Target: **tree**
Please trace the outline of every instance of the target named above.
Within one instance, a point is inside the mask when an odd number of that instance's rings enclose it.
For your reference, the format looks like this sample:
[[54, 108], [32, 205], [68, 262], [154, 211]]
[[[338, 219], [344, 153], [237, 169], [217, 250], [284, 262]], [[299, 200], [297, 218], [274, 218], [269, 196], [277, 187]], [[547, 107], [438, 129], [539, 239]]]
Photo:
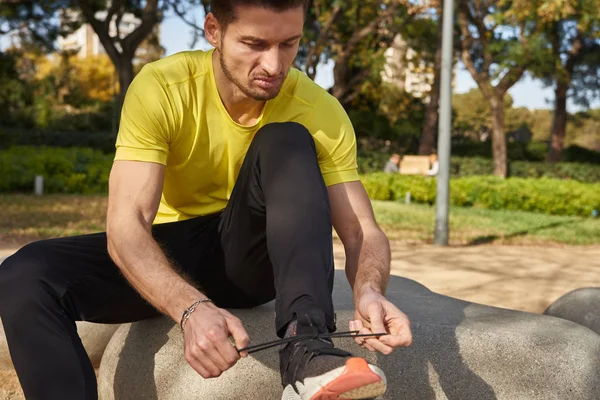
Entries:
[[452, 100], [453, 110], [455, 115], [452, 119], [453, 125], [453, 135], [463, 138], [475, 141], [486, 141], [491, 137], [492, 125], [490, 112], [485, 100], [479, 89], [472, 89], [468, 92], [460, 94], [454, 94]]
[[108, 102], [113, 99], [115, 92], [119, 89], [115, 80], [115, 69], [109, 57], [103, 54], [83, 58], [75, 56], [71, 60], [75, 74], [74, 78], [86, 99], [104, 102]]
[[432, 89], [429, 96], [429, 101], [426, 107], [425, 121], [419, 146], [419, 155], [427, 155], [432, 154], [435, 141], [438, 124], [439, 101], [440, 97], [442, 60], [442, 16], [441, 12], [438, 16], [438, 33], [437, 48], [434, 57], [434, 76]]
[[31, 99], [28, 95], [29, 89], [27, 82], [19, 76], [17, 65], [17, 60], [14, 54], [7, 52], [0, 52], [0, 107], [3, 111], [2, 124], [11, 124], [17, 113], [22, 110], [31, 103]]
[[[38, 43], [50, 51], [55, 50], [55, 41], [60, 36], [66, 36], [85, 24], [89, 24], [99, 39], [117, 72], [119, 85], [120, 103], [134, 76], [134, 60], [136, 51], [153, 32], [162, 19], [165, 11], [186, 4], [196, 5], [197, 0], [30, 0], [26, 1], [14, 1], [4, 5], [0, 13], [0, 25], [8, 28], [2, 33], [15, 32], [24, 39]], [[137, 26], [127, 34], [123, 33], [122, 24], [126, 15], [132, 15], [137, 18]]]
[[[386, 62], [384, 66], [384, 81], [390, 83], [420, 100], [423, 113], [424, 120], [420, 127], [420, 138], [418, 142], [418, 153], [428, 155], [432, 153], [436, 139], [440, 89], [441, 63], [441, 26], [440, 5], [438, 1], [433, 1], [428, 4], [429, 8], [425, 10], [414, 18], [410, 18], [400, 26], [389, 53], [386, 51]], [[390, 109], [394, 108], [392, 103]]]
[[[103, 46], [118, 72], [120, 93], [125, 94], [134, 77], [133, 60], [136, 50], [147, 36], [151, 33], [154, 28], [162, 19], [162, 10], [159, 6], [159, 0], [147, 0], [143, 7], [141, 2], [132, 0], [113, 0], [108, 8], [106, 3], [101, 7], [93, 0], [83, 1], [79, 0], [77, 3], [85, 22], [90, 24]], [[142, 22], [130, 33], [126, 36], [122, 37], [120, 30], [121, 21], [125, 13], [131, 13]], [[107, 11], [104, 17], [100, 16], [100, 11]], [[113, 25], [116, 33], [110, 32]]]
[[379, 90], [381, 81], [380, 73], [383, 68], [384, 52], [388, 49], [402, 25], [407, 24], [425, 8], [420, 2], [401, 0], [368, 0], [358, 1], [312, 0], [306, 22], [304, 36], [297, 59], [297, 66], [305, 71], [309, 77], [314, 79], [317, 65], [322, 61], [330, 58], [335, 61], [334, 72], [334, 85], [330, 91], [343, 105], [348, 106], [355, 102], [365, 90]]
[[489, 106], [492, 117], [492, 144], [494, 159], [494, 175], [501, 177], [507, 177], [507, 156], [503, 100], [508, 90], [520, 80], [526, 70], [542, 53], [538, 36], [538, 25], [535, 16], [527, 12], [532, 1], [526, 0], [460, 0], [458, 4], [458, 17], [460, 29], [461, 53], [463, 63], [479, 87]]
[[600, 92], [600, 20], [600, 7], [597, 0], [555, 0], [545, 2], [543, 7], [539, 10], [535, 10], [545, 22], [544, 33], [552, 52], [553, 62], [546, 64], [541, 70], [540, 76], [550, 85], [554, 85], [555, 104], [547, 156], [546, 160], [551, 163], [559, 162], [565, 144], [567, 121], [567, 100], [570, 96], [575, 102], [581, 105], [589, 105], [588, 101], [591, 96]]

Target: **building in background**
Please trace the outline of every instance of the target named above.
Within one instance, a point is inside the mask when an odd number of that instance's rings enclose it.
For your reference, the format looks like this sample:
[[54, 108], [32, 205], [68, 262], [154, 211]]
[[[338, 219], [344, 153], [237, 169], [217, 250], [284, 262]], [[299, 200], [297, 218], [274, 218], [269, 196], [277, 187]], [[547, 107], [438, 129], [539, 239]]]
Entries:
[[[72, 50], [80, 57], [86, 57], [103, 54], [107, 54], [99, 38], [89, 24], [83, 24], [76, 32], [64, 38], [60, 37], [57, 41], [57, 45], [60, 51]], [[121, 18], [118, 31], [119, 37], [124, 38], [135, 30], [142, 22], [132, 14], [125, 13]], [[109, 33], [113, 37], [117, 35], [117, 29], [114, 17], [110, 24]], [[145, 51], [148, 51], [146, 47], [142, 45], [137, 48], [136, 57], [143, 57]], [[106, 10], [95, 14], [97, 19], [103, 21], [107, 15]], [[152, 35], [156, 35], [156, 41], [159, 42], [160, 32], [160, 25], [157, 24]], [[117, 42], [116, 46], [120, 45]]]
[[[399, 89], [413, 95], [414, 97], [421, 98], [427, 103], [429, 101], [428, 96], [432, 88], [434, 80], [434, 64], [425, 62], [413, 48], [409, 47], [407, 42], [399, 34], [395, 37], [391, 46], [386, 50], [384, 54], [386, 61], [381, 76], [384, 82], [394, 85]], [[455, 87], [456, 69], [453, 74], [453, 80], [452, 85]]]

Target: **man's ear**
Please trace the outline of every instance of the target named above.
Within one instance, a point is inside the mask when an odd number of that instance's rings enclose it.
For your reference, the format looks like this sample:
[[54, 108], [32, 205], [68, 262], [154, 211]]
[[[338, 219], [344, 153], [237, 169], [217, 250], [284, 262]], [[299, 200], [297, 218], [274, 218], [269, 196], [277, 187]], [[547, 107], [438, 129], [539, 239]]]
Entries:
[[218, 49], [220, 48], [220, 41], [222, 33], [222, 29], [220, 23], [212, 13], [210, 13], [206, 16], [204, 24], [205, 36], [208, 42], [214, 47]]

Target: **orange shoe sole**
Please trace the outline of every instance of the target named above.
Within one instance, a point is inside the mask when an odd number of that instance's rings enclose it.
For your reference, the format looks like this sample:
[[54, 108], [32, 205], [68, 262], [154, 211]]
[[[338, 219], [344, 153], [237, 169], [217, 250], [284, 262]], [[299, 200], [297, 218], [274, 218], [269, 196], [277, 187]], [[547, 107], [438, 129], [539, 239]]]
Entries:
[[339, 400], [366, 399], [376, 397], [384, 393], [386, 389], [386, 383], [385, 379], [374, 371], [364, 359], [355, 357], [348, 360], [342, 373], [336, 378], [323, 387], [311, 397], [311, 400]]

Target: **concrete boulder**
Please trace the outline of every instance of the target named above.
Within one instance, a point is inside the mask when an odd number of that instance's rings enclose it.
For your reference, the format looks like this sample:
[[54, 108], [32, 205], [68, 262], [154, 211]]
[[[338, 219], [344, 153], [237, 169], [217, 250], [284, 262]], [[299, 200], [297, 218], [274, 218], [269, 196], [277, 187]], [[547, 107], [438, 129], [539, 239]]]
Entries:
[[599, 334], [600, 334], [600, 288], [582, 288], [571, 291], [558, 299], [547, 308], [544, 314], [572, 321], [588, 328]]
[[[84, 322], [77, 322], [78, 332], [82, 340], [84, 346], [95, 368], [98, 368], [104, 351], [110, 339], [120, 325], [99, 324]], [[0, 322], [0, 370], [6, 370], [13, 369], [13, 365], [11, 360], [3, 326]]]
[[[411, 280], [395, 277], [390, 282], [388, 297], [411, 318], [414, 339], [412, 347], [398, 350], [390, 356], [371, 353], [358, 347], [351, 339], [336, 339], [336, 344], [379, 365], [388, 375], [388, 390], [383, 399], [395, 400], [446, 399], [454, 400], [523, 399], [560, 399], [579, 400], [600, 399], [600, 336], [588, 329], [572, 322], [548, 316], [538, 315], [475, 304], [440, 295]], [[183, 342], [179, 327], [165, 317], [124, 325], [115, 333], [103, 356], [99, 377], [99, 393], [102, 400], [150, 399], [155, 400], [223, 400], [228, 399], [279, 400], [282, 392], [278, 369], [278, 351], [273, 349], [253, 354], [216, 379], [204, 380], [186, 362], [183, 356]], [[231, 310], [242, 320], [254, 344], [275, 339], [273, 303], [250, 310]], [[353, 313], [352, 295], [342, 273], [337, 273], [334, 296], [339, 330], [346, 330]]]

